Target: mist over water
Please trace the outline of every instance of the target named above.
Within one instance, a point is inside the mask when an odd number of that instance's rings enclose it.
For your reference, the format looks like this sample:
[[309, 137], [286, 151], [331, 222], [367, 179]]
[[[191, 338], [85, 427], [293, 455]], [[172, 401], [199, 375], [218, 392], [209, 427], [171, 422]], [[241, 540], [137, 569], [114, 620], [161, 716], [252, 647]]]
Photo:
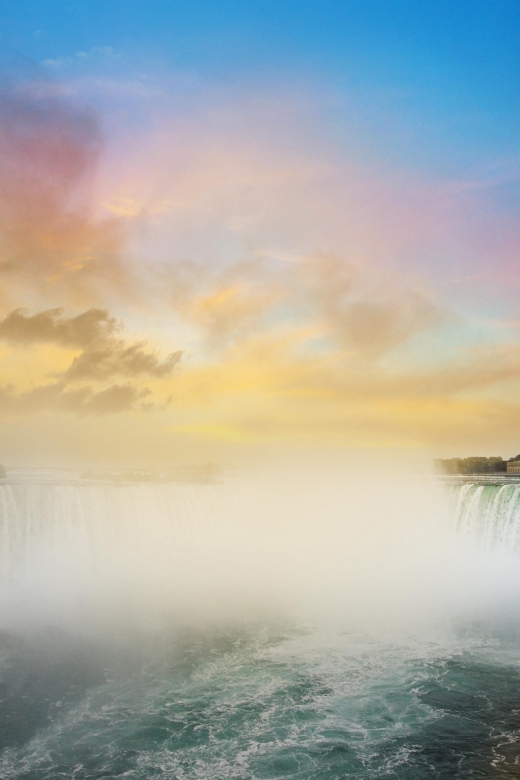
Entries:
[[423, 477], [359, 473], [291, 472], [229, 479], [222, 484], [194, 485], [83, 480], [73, 473], [11, 472], [0, 488], [1, 631], [0, 638], [0, 777], [5, 778], [107, 777], [242, 778], [438, 777], [509, 776], [516, 763], [520, 654], [519, 490], [515, 484], [491, 485], [444, 483]]

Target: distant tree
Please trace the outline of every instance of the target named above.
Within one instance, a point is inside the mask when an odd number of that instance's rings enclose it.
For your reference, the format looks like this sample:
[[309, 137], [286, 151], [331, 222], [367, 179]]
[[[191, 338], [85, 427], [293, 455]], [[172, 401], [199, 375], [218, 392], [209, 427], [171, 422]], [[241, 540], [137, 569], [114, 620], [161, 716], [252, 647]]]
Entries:
[[6, 470], [4, 466], [0, 465], [0, 479], [5, 478], [6, 474]]
[[473, 456], [465, 458], [439, 459], [435, 460], [435, 467], [437, 471], [444, 474], [459, 475], [482, 474], [505, 473], [507, 470], [507, 462], [500, 457], [496, 456], [489, 457], [481, 456]]

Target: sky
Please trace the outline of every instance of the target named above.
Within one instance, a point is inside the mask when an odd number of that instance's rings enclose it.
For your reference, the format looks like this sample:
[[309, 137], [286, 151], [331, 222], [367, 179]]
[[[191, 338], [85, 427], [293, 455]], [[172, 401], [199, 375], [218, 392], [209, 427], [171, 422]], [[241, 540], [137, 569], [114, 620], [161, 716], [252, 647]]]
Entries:
[[412, 2], [407, 0], [240, 2], [22, 0], [0, 6], [0, 461], [22, 465], [119, 464], [154, 465], [211, 459], [229, 463], [296, 452], [394, 458], [400, 452], [413, 459], [481, 454], [512, 456], [520, 452], [520, 39], [520, 7], [515, 0]]

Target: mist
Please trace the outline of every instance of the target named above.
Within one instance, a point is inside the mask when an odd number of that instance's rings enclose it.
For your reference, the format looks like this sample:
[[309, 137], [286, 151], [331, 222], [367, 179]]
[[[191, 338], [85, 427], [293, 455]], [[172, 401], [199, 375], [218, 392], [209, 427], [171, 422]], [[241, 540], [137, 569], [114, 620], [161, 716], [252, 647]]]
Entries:
[[352, 630], [423, 632], [468, 621], [496, 619], [497, 614], [516, 622], [520, 580], [515, 549], [485, 545], [477, 537], [458, 533], [446, 488], [432, 477], [358, 472], [336, 473], [287, 470], [230, 476], [220, 484], [196, 485], [92, 482], [50, 473], [28, 481], [15, 474], [1, 488], [2, 628], [27, 631], [56, 625], [68, 631], [101, 636], [107, 631], [156, 632], [168, 627], [203, 629], [268, 621], [282, 621]]

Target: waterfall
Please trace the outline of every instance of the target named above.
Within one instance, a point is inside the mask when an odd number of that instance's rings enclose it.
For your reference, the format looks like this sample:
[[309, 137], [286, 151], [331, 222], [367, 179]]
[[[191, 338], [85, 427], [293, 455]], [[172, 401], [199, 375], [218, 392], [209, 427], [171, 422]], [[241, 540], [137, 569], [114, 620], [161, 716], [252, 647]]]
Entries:
[[498, 545], [520, 550], [520, 483], [515, 481], [501, 484], [490, 484], [474, 482], [455, 486], [451, 488], [451, 504], [452, 514], [457, 530], [463, 534], [471, 535], [482, 540], [485, 546], [490, 547]]
[[[514, 547], [520, 549], [520, 482], [448, 481], [368, 474], [349, 479], [279, 481], [234, 479], [223, 485], [81, 479], [77, 474], [35, 472], [10, 476], [0, 483], [0, 773], [4, 780], [115, 777], [243, 778], [407, 778], [456, 775], [490, 776], [486, 767], [513, 768], [517, 755], [518, 651], [498, 633], [503, 625], [509, 637], [520, 623], [520, 569]], [[489, 746], [489, 764], [467, 764], [468, 745]], [[473, 543], [480, 535], [486, 546]]]
[[80, 553], [93, 565], [105, 554], [132, 548], [142, 554], [144, 546], [156, 541], [155, 550], [177, 544], [186, 549], [195, 538], [197, 542], [207, 529], [211, 516], [217, 514], [222, 491], [216, 486], [191, 486], [164, 484], [135, 484], [117, 485], [111, 484], [37, 483], [21, 482], [0, 485], [0, 576], [4, 581], [37, 551], [68, 548], [69, 554]]
[[[165, 483], [90, 482], [62, 474], [45, 476], [36, 474], [22, 479], [10, 478], [0, 485], [0, 605], [3, 616], [29, 613], [57, 622], [59, 615], [84, 615], [90, 610], [119, 612], [133, 610], [143, 615], [167, 609], [175, 611], [218, 604], [232, 590], [237, 545], [244, 548], [241, 525], [243, 514], [237, 507], [237, 491], [227, 486]], [[250, 527], [249, 538], [255, 539]]]
[[78, 475], [31, 473], [9, 476], [0, 483], [0, 626], [31, 625], [142, 625], [222, 622], [267, 614], [304, 615], [303, 620], [323, 619], [360, 621], [413, 620], [415, 615], [460, 610], [483, 581], [473, 542], [467, 544], [464, 537], [481, 538], [489, 551], [498, 544], [520, 551], [520, 483], [506, 481], [502, 484], [450, 484], [447, 503], [445, 487], [433, 480], [377, 478], [313, 481], [234, 480], [222, 485], [80, 479]]

